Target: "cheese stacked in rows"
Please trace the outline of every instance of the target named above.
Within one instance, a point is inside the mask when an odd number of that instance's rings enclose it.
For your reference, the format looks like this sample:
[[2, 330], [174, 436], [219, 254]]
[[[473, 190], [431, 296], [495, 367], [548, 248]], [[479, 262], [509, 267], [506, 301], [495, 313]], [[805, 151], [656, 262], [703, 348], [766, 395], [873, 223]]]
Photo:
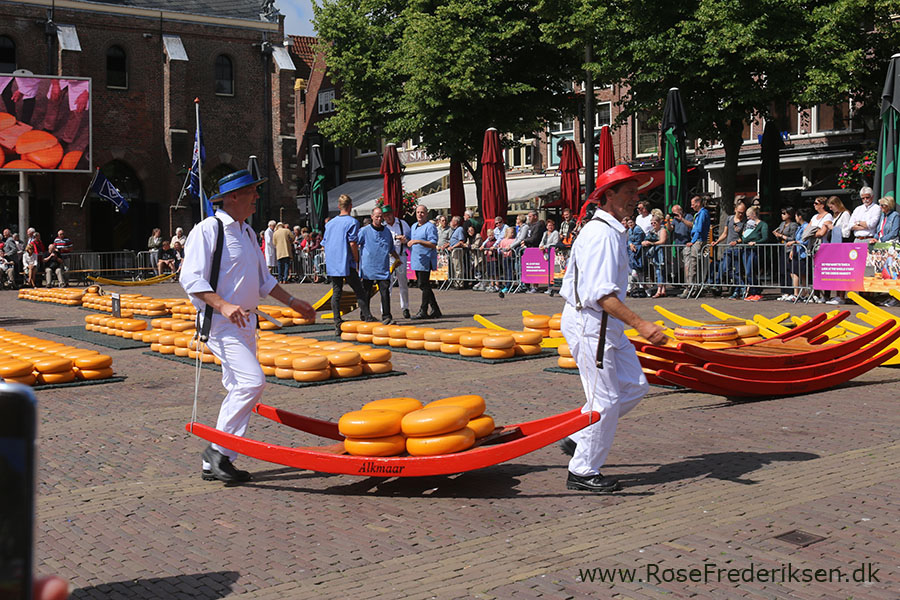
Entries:
[[27, 385], [36, 385], [66, 383], [78, 380], [105, 379], [113, 376], [111, 357], [92, 350], [83, 349], [6, 330], [0, 328], [0, 379], [8, 383], [19, 383]]
[[53, 288], [49, 289], [31, 288], [26, 289], [24, 288], [19, 290], [18, 295], [19, 299], [43, 302], [55, 303], [68, 306], [81, 306], [84, 292], [78, 288]]
[[406, 452], [413, 456], [432, 456], [452, 453], [470, 449], [477, 439], [487, 436], [495, 430], [494, 420], [485, 414], [485, 401], [480, 395], [465, 395], [441, 399], [424, 406], [415, 398], [390, 398], [371, 402], [363, 406], [362, 410], [346, 413], [339, 421], [339, 432], [345, 436], [344, 447], [348, 454], [360, 456], [395, 456]]
[[541, 351], [542, 331], [518, 331], [492, 330], [479, 327], [459, 327], [451, 329], [443, 329], [415, 326], [382, 325], [357, 321], [345, 321], [341, 326], [341, 340], [416, 350], [422, 350], [490, 359], [501, 359], [524, 355], [539, 354]]
[[[190, 305], [186, 298], [156, 298], [137, 293], [120, 294], [120, 305], [123, 316], [137, 314], [146, 316], [157, 317], [169, 315], [176, 306]], [[85, 293], [82, 302], [84, 307], [103, 312], [112, 312], [112, 298], [108, 295], [100, 295], [97, 286], [90, 286]]]

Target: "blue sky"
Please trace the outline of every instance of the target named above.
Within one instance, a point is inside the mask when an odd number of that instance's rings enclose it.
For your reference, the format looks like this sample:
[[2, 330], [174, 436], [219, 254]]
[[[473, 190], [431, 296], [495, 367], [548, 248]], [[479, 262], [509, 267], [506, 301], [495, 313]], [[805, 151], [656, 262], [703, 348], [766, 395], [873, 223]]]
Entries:
[[285, 33], [292, 35], [314, 36], [315, 32], [312, 25], [311, 20], [313, 16], [312, 7], [312, 0], [277, 0], [276, 5], [285, 17]]

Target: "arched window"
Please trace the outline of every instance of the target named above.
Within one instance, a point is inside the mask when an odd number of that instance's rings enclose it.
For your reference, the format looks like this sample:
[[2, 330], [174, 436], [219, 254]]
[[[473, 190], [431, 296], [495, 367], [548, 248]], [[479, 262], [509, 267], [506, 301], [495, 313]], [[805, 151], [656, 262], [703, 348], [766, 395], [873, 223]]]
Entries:
[[127, 58], [125, 52], [120, 46], [111, 46], [107, 51], [106, 57], [107, 77], [107, 87], [114, 88], [128, 88]]
[[220, 55], [216, 58], [215, 65], [215, 93], [219, 95], [234, 95], [234, 73], [232, 60], [228, 57], [224, 55]]
[[10, 38], [6, 36], [0, 36], [0, 73], [12, 73], [17, 69], [16, 60], [16, 47], [14, 41]]

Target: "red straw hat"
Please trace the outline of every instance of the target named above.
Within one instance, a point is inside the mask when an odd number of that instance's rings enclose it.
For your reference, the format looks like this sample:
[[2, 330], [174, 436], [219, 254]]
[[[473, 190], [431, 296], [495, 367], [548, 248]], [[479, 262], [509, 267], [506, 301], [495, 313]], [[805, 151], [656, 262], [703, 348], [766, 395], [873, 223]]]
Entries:
[[628, 165], [622, 164], [611, 168], [602, 173], [597, 179], [595, 189], [586, 200], [594, 202], [600, 202], [606, 190], [615, 185], [627, 181], [633, 180], [637, 181], [640, 189], [651, 182], [652, 177], [649, 173], [643, 172], [633, 172]]

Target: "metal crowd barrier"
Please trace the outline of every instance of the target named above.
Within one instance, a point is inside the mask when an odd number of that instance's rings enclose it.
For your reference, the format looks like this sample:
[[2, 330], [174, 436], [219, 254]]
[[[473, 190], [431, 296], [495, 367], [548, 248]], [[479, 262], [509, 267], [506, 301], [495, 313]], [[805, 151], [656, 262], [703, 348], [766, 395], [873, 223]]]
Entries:
[[[715, 245], [705, 244], [700, 249], [679, 245], [642, 246], [638, 251], [640, 267], [631, 270], [630, 292], [642, 291], [652, 295], [657, 286], [665, 286], [667, 295], [685, 291], [691, 296], [698, 297], [705, 293], [723, 294], [741, 298], [773, 291], [786, 296], [794, 296], [796, 300], [810, 300], [813, 295], [813, 258], [809, 252], [801, 253], [798, 244], [790, 247], [780, 244], [757, 244]], [[630, 256], [636, 254], [629, 249]], [[790, 256], [794, 248], [794, 258]]]
[[[144, 274], [138, 266], [137, 256], [135, 252], [127, 250], [125, 251], [103, 252], [88, 252], [70, 253], [65, 257], [67, 277], [87, 282], [87, 275], [106, 277], [112, 279], [138, 279]], [[151, 271], [148, 276], [153, 276]]]

